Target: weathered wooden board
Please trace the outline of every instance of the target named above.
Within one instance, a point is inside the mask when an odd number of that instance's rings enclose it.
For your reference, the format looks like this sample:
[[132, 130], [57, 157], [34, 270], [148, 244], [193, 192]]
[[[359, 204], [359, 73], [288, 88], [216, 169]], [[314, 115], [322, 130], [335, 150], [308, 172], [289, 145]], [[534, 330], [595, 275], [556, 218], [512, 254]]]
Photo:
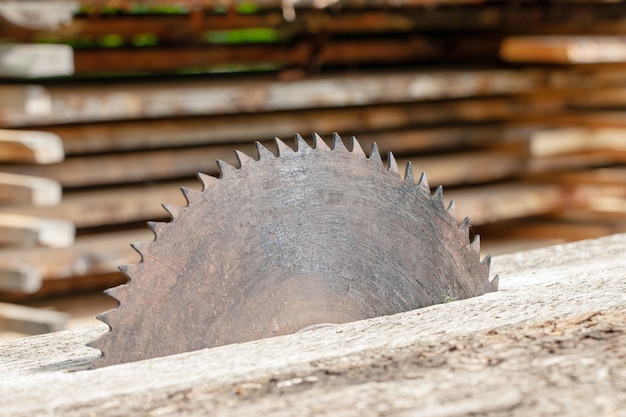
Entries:
[[[181, 118], [51, 126], [41, 126], [42, 130], [54, 133], [62, 139], [66, 155], [184, 146], [250, 142], [254, 140], [269, 140], [276, 136], [288, 140], [296, 131], [306, 135], [314, 131], [324, 136], [334, 132], [345, 133], [345, 139], [355, 134], [362, 142], [376, 141], [382, 144], [382, 137], [413, 135], [414, 150], [426, 150], [440, 147], [442, 149], [457, 145], [478, 145], [491, 142], [498, 132], [501, 139], [506, 140], [526, 137], [537, 128], [527, 125], [504, 127], [501, 122], [505, 120], [563, 114], [561, 103], [545, 99], [507, 97], [476, 98], [428, 103], [323, 109], [313, 109], [301, 111]], [[426, 128], [406, 128], [419, 125], [443, 125], [458, 124], [464, 126]], [[387, 149], [394, 150], [394, 146], [385, 145]], [[468, 139], [462, 140], [462, 131]], [[393, 128], [394, 132], [383, 133]]]
[[11, 209], [9, 212], [0, 214], [0, 246], [4, 246], [11, 245], [24, 247], [35, 246], [39, 245], [53, 247], [66, 247], [72, 245], [74, 241], [75, 231], [74, 225], [70, 222], [58, 219], [30, 217], [22, 214], [13, 214]]
[[620, 36], [536, 36], [510, 37], [503, 40], [500, 51], [500, 55], [504, 60], [514, 62], [553, 63], [568, 64], [583, 64], [617, 62], [626, 62], [626, 37]]
[[70, 46], [64, 45], [26, 44], [4, 45], [0, 44], [0, 76], [5, 77], [33, 78], [42, 77], [49, 77], [68, 76], [74, 74], [74, 63], [73, 50]]
[[302, 333], [95, 370], [84, 369], [99, 353], [83, 345], [105, 330], [101, 326], [1, 343], [0, 365], [0, 410], [7, 415], [155, 415], [298, 415], [423, 415], [427, 416], [482, 415], [525, 415], [552, 412], [569, 416], [614, 415], [621, 417], [626, 403], [623, 354], [626, 340], [626, 287], [625, 264], [626, 236], [621, 235], [493, 258], [493, 272], [499, 274], [501, 291], [476, 298], [448, 303], [406, 313], [318, 329]]
[[342, 1], [342, 12], [299, 9], [293, 21], [286, 21], [280, 8], [258, 10], [254, 13], [214, 13], [210, 10], [194, 10], [190, 13], [164, 15], [154, 14], [83, 14], [75, 16], [72, 21], [52, 30], [35, 30], [9, 25], [0, 25], [0, 36], [17, 41], [32, 41], [41, 37], [65, 42], [79, 40], [96, 42], [107, 35], [115, 34], [130, 42], [139, 34], [151, 34], [162, 43], [197, 42], [204, 39], [206, 31], [221, 31], [248, 28], [271, 28], [277, 31], [279, 39], [311, 31], [315, 33], [334, 34], [419, 32], [486, 31], [520, 34], [530, 33], [553, 34], [622, 34], [626, 32], [626, 14], [622, 4], [605, 3], [600, 6], [590, 3], [546, 2], [525, 2], [523, 9], [510, 2], [495, 2], [485, 3], [471, 10], [472, 18], [468, 19], [468, 9], [462, 5], [430, 8], [418, 7], [367, 9], [352, 9]]
[[253, 81], [248, 78], [217, 80], [181, 79], [175, 82], [155, 81], [135, 84], [113, 83], [85, 86], [76, 85], [68, 86], [49, 85], [36, 91], [36, 95], [31, 94], [32, 86], [24, 86], [22, 91], [13, 85], [11, 93], [20, 99], [0, 114], [0, 126], [28, 126], [76, 122], [86, 122], [217, 114], [245, 113], [397, 103], [519, 93], [528, 92], [543, 84], [545, 75], [542, 70], [514, 70], [445, 71], [431, 72], [420, 71], [408, 72], [387, 71], [383, 72], [313, 77], [297, 81], [280, 81], [270, 76], [257, 75]]
[[[27, 265], [36, 272], [40, 280], [50, 280], [72, 278], [70, 277], [113, 273], [120, 265], [140, 262], [141, 258], [135, 250], [131, 248], [130, 244], [136, 242], [153, 241], [154, 235], [146, 226], [140, 230], [136, 231], [118, 232], [81, 236], [77, 238], [75, 244], [66, 248], [33, 248], [27, 251], [15, 249], [7, 249], [0, 251], [0, 271], [18, 273], [20, 267]], [[9, 287], [3, 290], [10, 291]]]
[[45, 178], [0, 172], [0, 205], [22, 206], [26, 205], [39, 206], [49, 206], [58, 204], [61, 200], [62, 192], [62, 188], [58, 182]]
[[64, 159], [64, 151], [63, 144], [59, 137], [55, 134], [50, 132], [0, 129], [0, 162], [20, 162], [40, 164], [44, 164], [60, 162]]
[[34, 335], [35, 334], [42, 334], [64, 330], [66, 324], [69, 319], [69, 315], [55, 311], [10, 304], [4, 303], [0, 303], [0, 329], [8, 331], [16, 332]]

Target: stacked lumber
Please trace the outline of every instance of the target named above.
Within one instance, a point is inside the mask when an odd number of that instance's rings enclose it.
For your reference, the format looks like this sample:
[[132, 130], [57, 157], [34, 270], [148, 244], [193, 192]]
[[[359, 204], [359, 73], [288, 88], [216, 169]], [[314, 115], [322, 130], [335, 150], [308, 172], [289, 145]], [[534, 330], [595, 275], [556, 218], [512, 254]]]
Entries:
[[326, 3], [267, 0], [222, 2], [211, 0], [84, 0], [73, 2], [39, 0], [37, 4], [57, 5], [56, 21], [24, 19], [30, 2], [21, 2], [23, 10], [0, 8], [0, 41], [9, 53], [0, 55], [0, 226], [1, 301], [28, 302], [48, 297], [90, 292], [125, 282], [116, 266], [140, 260], [128, 243], [153, 239], [144, 221], [170, 218], [160, 203], [185, 205], [179, 187], [200, 188], [195, 172], [219, 175], [216, 158], [236, 165], [235, 148], [256, 156], [255, 139], [274, 151], [273, 136], [288, 140], [297, 132], [357, 136], [365, 149], [374, 140], [382, 152], [392, 151], [400, 162], [411, 161], [415, 170], [427, 172], [431, 185], [444, 184], [446, 199], [455, 199], [459, 220], [469, 216], [486, 252], [502, 252], [625, 231], [626, 99], [626, 4], [590, 1], [537, 1], [513, 2], [462, 0], [344, 0]]

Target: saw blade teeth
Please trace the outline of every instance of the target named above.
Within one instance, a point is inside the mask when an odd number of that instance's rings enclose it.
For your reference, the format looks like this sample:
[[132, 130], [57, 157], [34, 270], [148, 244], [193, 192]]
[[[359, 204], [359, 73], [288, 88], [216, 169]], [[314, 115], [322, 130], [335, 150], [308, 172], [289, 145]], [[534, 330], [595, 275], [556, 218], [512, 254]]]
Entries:
[[474, 238], [470, 244], [470, 248], [478, 255], [476, 256], [480, 256], [480, 237], [477, 233]]
[[323, 139], [320, 135], [314, 132], [313, 134], [314, 144], [314, 149], [319, 150], [331, 150], [330, 148]]
[[275, 136], [274, 141], [275, 142], [278, 152], [278, 157], [283, 156], [294, 152], [292, 148], [279, 138]]
[[458, 227], [460, 229], [466, 230], [469, 231], [470, 221], [469, 217], [465, 217], [464, 219]]
[[382, 167], [383, 163], [382, 158], [378, 149], [376, 142], [372, 142], [371, 146], [371, 150], [369, 160], [376, 161], [374, 162], [379, 162]]
[[125, 294], [127, 286], [124, 284], [111, 288], [106, 289], [104, 292], [107, 296], [114, 298], [118, 303], [118, 307], [120, 303], [121, 305], [121, 301]]
[[167, 211], [171, 218], [173, 220], [180, 215], [184, 208], [184, 207], [168, 204], [165, 203], [161, 206]]
[[414, 185], [415, 183], [414, 175], [412, 167], [412, 164], [409, 160], [406, 164], [405, 170], [404, 181], [408, 182]]
[[446, 210], [455, 221], [456, 221], [456, 208], [454, 200], [451, 200]]
[[203, 187], [202, 191], [205, 191], [209, 189], [218, 182], [218, 178], [215, 177], [207, 174], [202, 173], [198, 173], [196, 174], [197, 178], [202, 182]]
[[129, 244], [141, 257], [141, 261], [142, 263], [144, 258], [144, 254], [143, 252], [147, 243], [148, 242], [133, 242]]
[[255, 141], [255, 145], [257, 149], [257, 151], [259, 155], [259, 160], [274, 158], [275, 158], [275, 155], [260, 142], [259, 141]]
[[417, 185], [419, 188], [430, 196], [430, 187], [428, 181], [427, 176], [425, 172], [422, 172], [419, 180]]
[[488, 269], [490, 267], [492, 259], [492, 255], [490, 254], [488, 254], [481, 262], [481, 264], [485, 265]]
[[400, 177], [400, 173], [398, 165], [396, 160], [392, 152], [388, 152], [387, 161], [388, 159], [388, 167], [387, 171], [391, 173]]
[[295, 134], [296, 146], [296, 152], [302, 152], [311, 148], [309, 145], [300, 134]]
[[347, 149], [343, 141], [338, 133], [333, 133], [333, 150], [336, 151], [347, 151]]
[[234, 166], [222, 160], [218, 159], [216, 162], [218, 166], [220, 174], [220, 178], [224, 178], [224, 176], [237, 170], [238, 169]]
[[443, 187], [442, 185], [438, 185], [435, 190], [435, 191], [432, 196], [432, 199], [441, 210], [445, 209], [443, 198]]
[[181, 187], [181, 190], [187, 202], [187, 204], [190, 204], [193, 200], [197, 198], [199, 192], [190, 188], [186, 187]]
[[154, 242], [158, 238], [159, 234], [163, 233], [165, 227], [170, 223], [163, 222], [149, 221], [148, 220], [147, 225], [154, 235]]
[[351, 152], [355, 154], [363, 157], [366, 158], [365, 152], [363, 150], [359, 142], [355, 136], [351, 136], [351, 147], [352, 151]]
[[499, 285], [499, 275], [497, 275], [492, 279], [489, 282], [491, 286], [491, 292], [493, 292], [498, 291]]
[[254, 158], [253, 158], [247, 154], [239, 150], [234, 150], [235, 154], [239, 164], [240, 169], [249, 164], [250, 163], [255, 162]]

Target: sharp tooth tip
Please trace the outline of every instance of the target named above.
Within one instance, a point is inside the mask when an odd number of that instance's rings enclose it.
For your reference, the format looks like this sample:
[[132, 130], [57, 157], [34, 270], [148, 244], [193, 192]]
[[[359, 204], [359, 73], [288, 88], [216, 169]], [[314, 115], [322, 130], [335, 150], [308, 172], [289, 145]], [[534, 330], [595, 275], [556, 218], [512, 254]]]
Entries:
[[335, 132], [334, 134], [333, 132], [333, 150], [347, 150], [347, 149], [341, 138], [339, 134]]
[[259, 159], [261, 159], [271, 157], [275, 157], [275, 155], [260, 142], [259, 141], [255, 141], [255, 145], [257, 149], [259, 155]]
[[300, 152], [305, 150], [306, 149], [310, 149], [310, 147], [308, 144], [300, 134], [295, 134], [296, 146], [296, 152]]
[[293, 149], [278, 137], [275, 137], [274, 140], [275, 143], [278, 151], [278, 156], [293, 152]]
[[400, 173], [398, 165], [396, 160], [392, 152], [388, 152], [387, 158], [388, 160], [388, 172], [395, 174], [400, 175]]
[[370, 157], [369, 158], [370, 160], [379, 161], [382, 165], [382, 158], [381, 156], [377, 145], [376, 142], [372, 142], [371, 145]]
[[323, 139], [320, 135], [314, 132], [313, 134], [314, 142], [314, 148], [318, 150], [322, 149], [323, 150], [330, 150], [330, 148]]
[[242, 168], [249, 162], [255, 161], [254, 160], [254, 158], [253, 158], [244, 152], [243, 152], [239, 150], [235, 150], [234, 152], [239, 163], [240, 168]]
[[404, 176], [405, 181], [415, 184], [414, 174], [413, 172], [412, 165], [410, 161], [409, 160], [406, 164], [405, 171], [405, 178]]
[[357, 154], [357, 155], [361, 155], [365, 157], [365, 153], [362, 148], [359, 141], [358, 140], [355, 136], [351, 136], [351, 148], [352, 148], [351, 152]]

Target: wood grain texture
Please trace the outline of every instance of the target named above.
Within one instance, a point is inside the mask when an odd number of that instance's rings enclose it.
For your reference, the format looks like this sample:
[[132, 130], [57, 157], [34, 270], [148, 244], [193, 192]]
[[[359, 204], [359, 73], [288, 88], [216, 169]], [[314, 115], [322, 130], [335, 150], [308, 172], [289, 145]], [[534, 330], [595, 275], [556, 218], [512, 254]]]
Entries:
[[[623, 319], [626, 312], [625, 234], [493, 258], [493, 272], [500, 274], [501, 290], [484, 296], [395, 315], [280, 337], [89, 371], [83, 370], [99, 353], [83, 345], [105, 330], [102, 326], [1, 343], [0, 370], [0, 409], [4, 414], [18, 416], [45, 415], [79, 416], [91, 413], [104, 416], [141, 415], [205, 415], [209, 412], [221, 415], [379, 415], [383, 408], [388, 415], [456, 416], [471, 411], [478, 416], [498, 412], [502, 415], [526, 415], [549, 410], [578, 417], [593, 414], [622, 415], [624, 362], [623, 358], [624, 334]], [[580, 378], [567, 378], [576, 369], [583, 371]]]
[[0, 204], [8, 206], [52, 206], [57, 204], [61, 201], [62, 193], [62, 187], [58, 182], [46, 178], [0, 172]]
[[111, 83], [104, 85], [45, 86], [40, 93], [49, 99], [47, 108], [41, 105], [42, 99], [37, 96], [31, 100], [25, 91], [13, 91], [24, 99], [22, 108], [17, 105], [12, 106], [11, 111], [0, 115], [0, 126], [31, 126], [49, 124], [172, 117], [200, 115], [266, 112], [272, 111], [369, 105], [387, 103], [403, 103], [430, 100], [449, 99], [529, 92], [543, 83], [545, 74], [542, 70], [525, 70], [433, 71], [407, 72], [389, 71], [355, 74], [348, 78], [340, 75], [313, 77], [297, 81], [278, 81], [271, 77], [257, 76], [255, 80], [236, 78], [204, 81], [180, 80], [176, 82], [155, 81], [137, 84]]
[[0, 129], [0, 162], [21, 162], [39, 164], [46, 164], [59, 162], [64, 159], [64, 150], [62, 141], [57, 135], [49, 132]]

